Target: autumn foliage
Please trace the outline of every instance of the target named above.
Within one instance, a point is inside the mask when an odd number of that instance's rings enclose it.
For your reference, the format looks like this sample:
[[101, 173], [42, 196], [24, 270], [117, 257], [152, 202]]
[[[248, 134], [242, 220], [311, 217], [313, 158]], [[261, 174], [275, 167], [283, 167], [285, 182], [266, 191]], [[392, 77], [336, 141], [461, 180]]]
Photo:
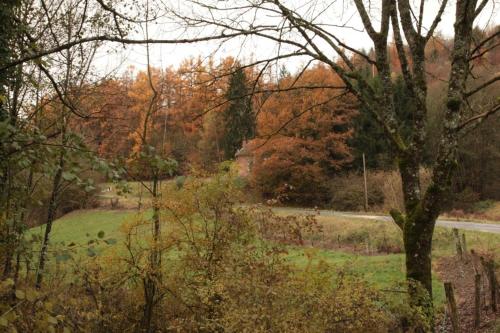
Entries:
[[287, 76], [278, 83], [285, 89], [295, 83], [295, 87], [330, 87], [314, 89], [306, 88], [280, 92], [271, 96], [263, 106], [258, 118], [258, 132], [260, 139], [253, 140], [251, 144], [255, 152], [254, 165], [252, 171], [252, 180], [256, 187], [260, 189], [264, 197], [276, 199], [283, 203], [316, 205], [325, 203], [329, 197], [328, 178], [352, 160], [347, 141], [351, 135], [350, 120], [356, 114], [352, 97], [344, 93], [339, 79], [325, 67], [319, 65], [305, 72], [299, 77]]
[[[176, 159], [181, 164], [181, 172], [194, 167], [212, 171], [215, 165], [223, 161], [225, 137], [224, 120], [231, 104], [227, 97], [231, 77], [241, 65], [232, 58], [226, 58], [216, 65], [213, 61], [205, 63], [195, 59], [187, 59], [177, 68], [151, 69], [151, 80], [146, 72], [134, 73], [132, 68], [120, 78], [110, 79], [93, 88], [94, 94], [86, 101], [91, 117], [85, 122], [78, 122], [75, 126], [89, 138], [89, 143], [102, 157], [128, 159], [137, 152], [144, 139], [163, 155]], [[327, 178], [349, 162], [351, 158], [347, 140], [352, 134], [349, 123], [355, 112], [353, 98], [346, 94], [339, 78], [324, 66], [316, 65], [298, 75], [287, 74], [275, 79], [269, 72], [257, 79], [257, 68], [244, 69], [248, 88], [257, 91], [252, 101], [256, 123], [256, 138], [249, 143], [253, 157], [251, 178], [253, 183], [266, 198], [274, 198], [286, 203], [305, 204], [323, 204], [328, 198]], [[157, 95], [152, 115], [145, 119], [155, 91]], [[144, 138], [144, 124], [149, 124]]]

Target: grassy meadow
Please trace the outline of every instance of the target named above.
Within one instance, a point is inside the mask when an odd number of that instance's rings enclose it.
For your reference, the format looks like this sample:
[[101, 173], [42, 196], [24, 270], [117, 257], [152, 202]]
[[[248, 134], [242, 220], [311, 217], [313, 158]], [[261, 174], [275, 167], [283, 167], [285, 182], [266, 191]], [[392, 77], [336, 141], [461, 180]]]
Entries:
[[[401, 233], [393, 223], [334, 216], [319, 216], [316, 218], [321, 228], [321, 232], [308, 234], [304, 246], [288, 246], [286, 257], [299, 270], [311, 270], [325, 264], [341, 268], [361, 277], [375, 286], [379, 290], [397, 295], [398, 285], [403, 283], [405, 269]], [[124, 237], [122, 225], [137, 216], [137, 210], [121, 210], [98, 209], [76, 211], [62, 217], [54, 223], [51, 236], [52, 249], [61, 248], [70, 244], [76, 249], [79, 257], [85, 260], [85, 250], [90, 242], [96, 253], [104, 253], [110, 249], [119, 254], [125, 250], [123, 245]], [[464, 231], [470, 248], [500, 255], [500, 235], [468, 231]], [[434, 257], [454, 255], [455, 245], [452, 230], [438, 227], [434, 237]], [[434, 297], [437, 305], [442, 305], [444, 301], [444, 293], [441, 280], [434, 277]], [[113, 239], [112, 246], [104, 242], [93, 243], [100, 232], [103, 240]], [[30, 234], [42, 234], [44, 226], [31, 229]], [[168, 222], [164, 222], [164, 228], [168, 228]], [[142, 214], [150, 215], [149, 210]], [[285, 212], [279, 214], [293, 214]]]

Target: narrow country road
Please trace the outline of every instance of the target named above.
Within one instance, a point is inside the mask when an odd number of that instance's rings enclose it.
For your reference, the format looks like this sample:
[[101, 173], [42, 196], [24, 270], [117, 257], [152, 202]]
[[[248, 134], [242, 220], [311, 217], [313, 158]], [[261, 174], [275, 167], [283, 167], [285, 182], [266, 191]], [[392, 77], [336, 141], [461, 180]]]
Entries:
[[[277, 212], [302, 214], [319, 212], [319, 216], [328, 216], [349, 217], [361, 219], [367, 219], [381, 221], [392, 222], [393, 220], [390, 216], [382, 215], [376, 215], [355, 213], [343, 212], [328, 210], [319, 210], [296, 208], [290, 208], [273, 208], [273, 211]], [[437, 226], [449, 228], [455, 228], [476, 231], [500, 234], [500, 224], [496, 224], [480, 223], [466, 220], [456, 221], [444, 219], [438, 219]]]

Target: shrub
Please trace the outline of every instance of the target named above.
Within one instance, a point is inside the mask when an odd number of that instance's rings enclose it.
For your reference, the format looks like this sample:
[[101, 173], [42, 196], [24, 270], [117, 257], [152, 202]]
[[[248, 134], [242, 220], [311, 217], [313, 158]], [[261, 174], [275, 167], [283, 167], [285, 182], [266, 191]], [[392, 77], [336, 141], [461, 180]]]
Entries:
[[[364, 209], [365, 198], [364, 189], [364, 181], [363, 176], [355, 173], [344, 175], [333, 179], [331, 187], [331, 200], [330, 205], [333, 209], [345, 211], [356, 211]], [[384, 200], [384, 194], [380, 188], [371, 183], [368, 185], [368, 203], [370, 207], [383, 205]]]
[[320, 206], [326, 203], [329, 198], [329, 191], [327, 183], [327, 178], [323, 171], [318, 165], [312, 164], [301, 165], [291, 161], [285, 160], [276, 155], [266, 158], [262, 158], [257, 160], [252, 170], [252, 183], [261, 193], [264, 199], [276, 199], [279, 203], [284, 204], [311, 206]]
[[474, 204], [473, 203], [472, 209], [474, 212], [478, 212], [480, 213], [484, 212], [493, 207], [494, 207], [495, 203], [493, 200], [482, 200], [484, 201], [479, 201]]
[[94, 208], [98, 206], [98, 202], [97, 195], [99, 191], [97, 188], [84, 190], [84, 188], [77, 186], [69, 186], [63, 193], [60, 197], [60, 201], [58, 206], [59, 214], [62, 215], [66, 214], [74, 210], [88, 208]]
[[[146, 293], [145, 282], [154, 280], [154, 309], [150, 329], [158, 332], [386, 332], [393, 322], [384, 306], [387, 302], [384, 296], [347, 270], [327, 265], [322, 261], [313, 265], [311, 259], [305, 270], [298, 269], [286, 256], [287, 244], [297, 244], [318, 232], [313, 219], [307, 216], [294, 218], [270, 216], [271, 212], [245, 208], [239, 204], [240, 192], [230, 172], [223, 172], [211, 178], [188, 180], [180, 190], [173, 183], [161, 203], [162, 234], [158, 240], [153, 239], [151, 232], [151, 218], [149, 213], [140, 213], [126, 222], [122, 228], [125, 238], [118, 251], [92, 252], [86, 260], [75, 256], [54, 266], [53, 270], [61, 273], [58, 279], [45, 279], [50, 286], [41, 290], [33, 299], [12, 309], [10, 305], [0, 303], [0, 312], [11, 311], [16, 317], [0, 324], [26, 331], [63, 331], [66, 326], [85, 332], [106, 332], [145, 331], [144, 320]], [[161, 256], [161, 270], [152, 269], [151, 260], [153, 253]], [[0, 285], [0, 298], [6, 300], [13, 287]], [[106, 234], [99, 232], [96, 240], [84, 246], [94, 246], [95, 242], [106, 242]], [[63, 275], [71, 271], [71, 284]], [[31, 283], [29, 278], [21, 280]]]
[[449, 198], [446, 203], [446, 210], [462, 210], [465, 212], [470, 213], [474, 211], [475, 204], [479, 201], [480, 197], [479, 193], [474, 192], [471, 188], [468, 187], [463, 190], [459, 192], [453, 193]]
[[[192, 180], [173, 195], [166, 195], [162, 205], [162, 213], [169, 228], [165, 231], [161, 246], [166, 269], [158, 289], [166, 296], [158, 302], [155, 320], [155, 327], [167, 329], [165, 323], [169, 324], [168, 329], [173, 331], [224, 332], [297, 332], [354, 331], [385, 331], [388, 324], [386, 312], [380, 305], [384, 298], [363, 282], [350, 274], [322, 264], [316, 269], [301, 273], [287, 260], [285, 244], [303, 244], [304, 240], [319, 230], [311, 217], [279, 217], [255, 207], [250, 209], [239, 206], [240, 190], [233, 177], [227, 171], [208, 180]], [[137, 260], [148, 260], [147, 247], [139, 240], [128, 247], [137, 267], [148, 267]], [[126, 228], [133, 239], [144, 224], [140, 220]], [[143, 276], [143, 269], [123, 268], [134, 276]]]
[[175, 177], [175, 184], [177, 188], [177, 189], [181, 189], [183, 187], [186, 180], [186, 177], [184, 176], [179, 176]]

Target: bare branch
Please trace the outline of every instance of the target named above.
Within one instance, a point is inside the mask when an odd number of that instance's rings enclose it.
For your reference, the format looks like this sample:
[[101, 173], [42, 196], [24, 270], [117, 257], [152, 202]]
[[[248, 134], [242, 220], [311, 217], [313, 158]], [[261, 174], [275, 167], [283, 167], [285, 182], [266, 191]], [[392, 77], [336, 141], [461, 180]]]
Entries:
[[254, 34], [258, 34], [259, 30], [251, 30], [247, 31], [242, 31], [229, 34], [221, 33], [220, 35], [199, 37], [195, 38], [169, 39], [130, 39], [114, 36], [104, 35], [94, 36], [83, 38], [62, 44], [56, 47], [46, 50], [40, 51], [11, 62], [0, 68], [0, 72], [23, 63], [41, 58], [41, 57], [60, 52], [71, 48], [74, 46], [86, 43], [104, 41], [135, 45], [140, 44], [191, 44], [201, 42], [216, 40], [223, 40], [246, 35]]
[[487, 53], [491, 51], [497, 47], [500, 46], [500, 42], [486, 48], [479, 53], [469, 58], [469, 61], [471, 61], [482, 57]]
[[305, 114], [309, 112], [310, 112], [316, 108], [327, 104], [336, 99], [340, 98], [350, 93], [347, 91], [337, 95], [333, 96], [321, 102], [319, 102], [303, 110], [289, 119], [281, 125], [278, 129], [271, 133], [267, 135], [261, 137], [261, 138], [265, 138], [265, 141], [261, 144], [254, 148], [253, 150], [255, 150], [262, 147], [269, 142], [272, 138], [273, 137], [278, 134], [291, 123]]
[[374, 29], [369, 16], [364, 5], [362, 0], [354, 0], [354, 2], [362, 20], [363, 24], [364, 27], [371, 39], [374, 41], [378, 38], [378, 34]]
[[479, 5], [475, 11], [474, 16], [477, 17], [482, 11], [486, 5], [490, 0], [482, 0], [482, 1]]
[[469, 97], [480, 91], [485, 88], [499, 80], [500, 80], [500, 73], [497, 73], [494, 77], [480, 85], [473, 89], [465, 93], [465, 97]]
[[270, 94], [290, 91], [303, 90], [316, 90], [321, 89], [342, 90], [346, 90], [348, 89], [344, 86], [321, 85], [319, 86], [291, 86], [286, 88], [268, 89], [258, 90], [254, 90], [249, 93], [242, 95], [236, 96], [232, 98], [226, 98], [221, 102], [214, 105], [204, 110], [200, 113], [196, 115], [193, 119], [194, 120], [198, 119], [208, 113], [233, 101], [254, 95], [263, 94], [265, 95]]
[[405, 35], [407, 40], [410, 45], [414, 43], [417, 36], [417, 33], [414, 28], [412, 21], [411, 7], [408, 0], [399, 0], [397, 2], [400, 15], [401, 19], [401, 24]]
[[414, 89], [413, 78], [409, 68], [409, 64], [403, 42], [399, 25], [397, 10], [394, 5], [391, 14], [392, 27], [394, 36], [395, 43], [399, 61], [404, 79], [406, 84], [410, 91], [414, 93]]
[[471, 51], [471, 55], [472, 55], [479, 51], [482, 47], [484, 45], [493, 39], [499, 36], [500, 36], [500, 28], [498, 28], [496, 32], [486, 38], [477, 44], [473, 50]]
[[480, 114], [474, 116], [468, 119], [459, 125], [456, 130], [459, 131], [465, 128], [471, 124], [475, 122], [481, 122], [485, 119], [493, 115], [499, 111], [500, 109], [500, 103], [498, 103], [489, 110]]
[[[443, 13], [448, 1], [449, 0], [443, 0], [437, 14], [432, 23], [429, 29], [425, 38], [427, 42], [432, 36], [433, 36], [434, 32], [442, 18]], [[422, 22], [421, 24], [420, 22], [418, 34], [419, 33], [420, 35], [420, 30]], [[424, 4], [424, 0], [420, 0], [423, 2]]]

